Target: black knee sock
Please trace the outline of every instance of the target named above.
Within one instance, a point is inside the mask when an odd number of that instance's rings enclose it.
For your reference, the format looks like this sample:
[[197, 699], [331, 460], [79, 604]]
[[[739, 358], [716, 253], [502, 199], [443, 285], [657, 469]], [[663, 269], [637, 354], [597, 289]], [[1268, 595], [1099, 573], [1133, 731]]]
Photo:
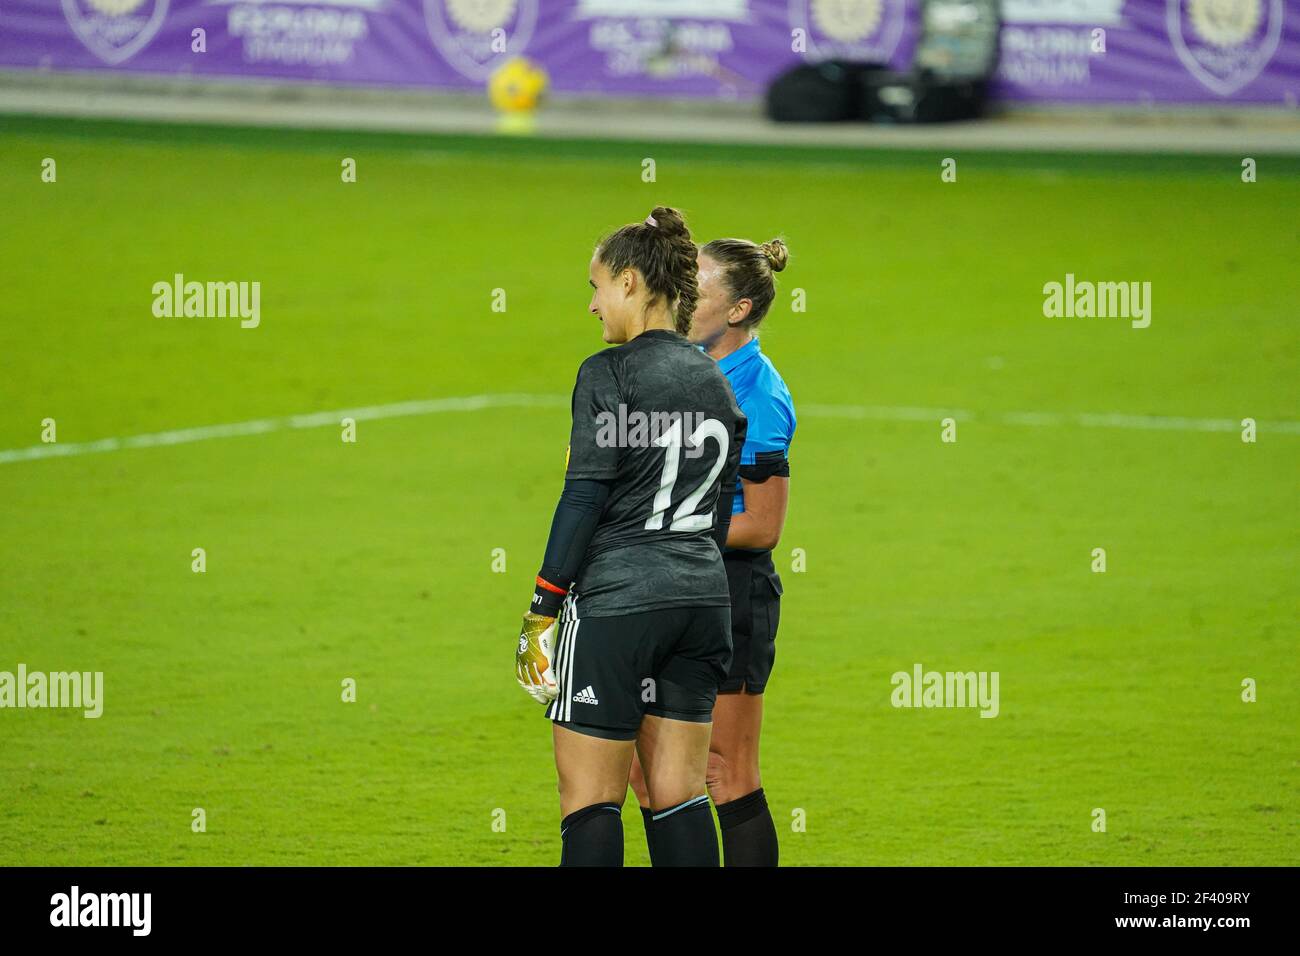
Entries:
[[600, 803], [583, 808], [565, 817], [561, 825], [563, 850], [560, 866], [595, 866], [618, 867], [623, 866], [623, 832], [620, 805], [613, 803]]
[[649, 851], [652, 864], [653, 866], [654, 856], [653, 837], [654, 831], [652, 819], [653, 819], [653, 811], [646, 807], [640, 807], [646, 834], [647, 847]]
[[682, 866], [717, 867], [719, 863], [717, 837], [707, 796], [701, 795], [676, 806], [653, 812], [650, 827], [653, 835], [649, 840], [653, 866]]
[[776, 866], [778, 862], [778, 845], [776, 832], [763, 789], [758, 790], [716, 807], [721, 829], [725, 866], [736, 867]]

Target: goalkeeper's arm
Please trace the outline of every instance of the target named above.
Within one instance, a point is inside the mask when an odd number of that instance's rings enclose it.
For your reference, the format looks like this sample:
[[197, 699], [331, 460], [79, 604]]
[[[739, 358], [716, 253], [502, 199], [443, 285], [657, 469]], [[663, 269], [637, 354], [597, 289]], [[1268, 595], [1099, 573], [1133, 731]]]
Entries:
[[567, 481], [556, 509], [542, 567], [536, 578], [536, 587], [529, 611], [525, 614], [516, 653], [516, 675], [522, 687], [537, 700], [544, 703], [553, 698], [556, 692], [556, 682], [552, 670], [552, 644], [555, 619], [584, 558], [610, 493], [610, 484], [601, 480], [573, 479]]
[[610, 492], [610, 482], [590, 479], [568, 479], [555, 511], [542, 566], [537, 576], [535, 589], [529, 612], [546, 617], [556, 617], [577, 574], [597, 526]]

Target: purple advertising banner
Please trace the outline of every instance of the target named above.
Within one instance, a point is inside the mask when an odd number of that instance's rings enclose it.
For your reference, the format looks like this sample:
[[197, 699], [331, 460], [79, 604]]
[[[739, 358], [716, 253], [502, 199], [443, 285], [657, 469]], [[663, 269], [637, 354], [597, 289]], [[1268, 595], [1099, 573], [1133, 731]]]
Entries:
[[[0, 0], [0, 68], [102, 71], [474, 90], [504, 59], [523, 54], [543, 65], [556, 92], [754, 99], [774, 76], [798, 62], [838, 57], [908, 66], [921, 28], [920, 0]], [[1005, 0], [996, 91], [1003, 98], [1025, 101], [1124, 103], [1246, 103], [1294, 106], [1300, 89], [1300, 0]]]
[[998, 94], [1011, 99], [1068, 102], [1244, 102], [1295, 107], [1300, 91], [1300, 1], [1288, 0], [1004, 0]]

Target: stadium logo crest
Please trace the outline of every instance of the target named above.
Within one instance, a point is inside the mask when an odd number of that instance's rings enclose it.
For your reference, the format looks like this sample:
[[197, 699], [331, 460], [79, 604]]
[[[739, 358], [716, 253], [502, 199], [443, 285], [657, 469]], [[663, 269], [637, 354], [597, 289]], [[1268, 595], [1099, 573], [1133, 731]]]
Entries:
[[64, 14], [73, 32], [84, 46], [106, 63], [116, 65], [128, 60], [150, 42], [162, 26], [170, 0], [61, 0]]
[[471, 80], [485, 81], [502, 58], [522, 54], [533, 34], [538, 14], [538, 0], [423, 0], [426, 25], [434, 46], [454, 69]]
[[1168, 0], [1167, 29], [1176, 54], [1191, 74], [1207, 88], [1221, 96], [1230, 96], [1255, 79], [1263, 70], [1277, 50], [1281, 34], [1283, 14], [1282, 0]]
[[791, 28], [805, 30], [807, 38], [806, 58], [812, 60], [835, 58], [885, 60], [890, 58], [899, 44], [906, 21], [905, 0], [789, 0], [789, 19]]

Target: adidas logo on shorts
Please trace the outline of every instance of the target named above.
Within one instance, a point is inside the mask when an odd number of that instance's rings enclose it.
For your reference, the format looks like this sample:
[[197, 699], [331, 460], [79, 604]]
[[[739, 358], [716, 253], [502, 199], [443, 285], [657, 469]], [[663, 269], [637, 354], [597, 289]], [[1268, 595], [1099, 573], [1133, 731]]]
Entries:
[[573, 695], [572, 700], [576, 702], [594, 705], [598, 705], [599, 702], [591, 685], [588, 685], [586, 688]]

